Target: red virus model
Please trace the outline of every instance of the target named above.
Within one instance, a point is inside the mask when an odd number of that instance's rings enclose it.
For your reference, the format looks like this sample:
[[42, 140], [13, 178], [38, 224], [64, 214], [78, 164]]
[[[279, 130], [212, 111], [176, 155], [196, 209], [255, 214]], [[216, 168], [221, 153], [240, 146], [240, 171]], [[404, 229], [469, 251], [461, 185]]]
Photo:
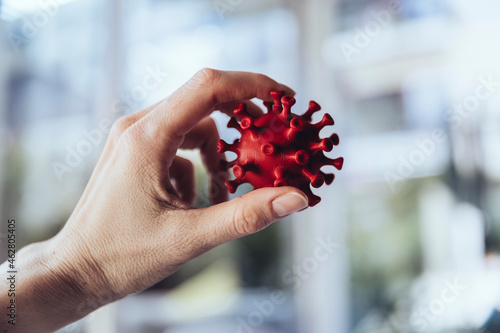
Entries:
[[221, 161], [221, 169], [231, 168], [236, 179], [225, 183], [230, 193], [234, 193], [240, 184], [247, 182], [256, 188], [286, 186], [293, 186], [304, 192], [307, 196], [311, 207], [319, 203], [321, 198], [313, 194], [310, 188], [310, 184], [316, 188], [333, 182], [335, 174], [327, 174], [319, 170], [322, 166], [333, 165], [336, 169], [341, 170], [343, 163], [343, 158], [330, 159], [325, 156], [323, 151], [330, 152], [339, 142], [338, 134], [334, 134], [327, 138], [320, 139], [319, 134], [320, 130], [327, 126], [335, 124], [332, 118], [328, 113], [316, 124], [311, 124], [312, 115], [322, 108], [315, 102], [310, 101], [308, 110], [301, 116], [291, 113], [291, 108], [295, 103], [295, 98], [288, 96], [284, 96], [284, 92], [272, 91], [271, 95], [275, 102], [264, 102], [269, 112], [259, 117], [253, 117], [247, 113], [245, 103], [240, 104], [233, 112], [242, 118], [239, 124], [235, 118], [231, 118], [227, 126], [238, 130], [242, 136], [231, 145], [220, 139], [216, 147], [219, 153], [230, 151], [237, 154], [237, 158], [232, 162]]

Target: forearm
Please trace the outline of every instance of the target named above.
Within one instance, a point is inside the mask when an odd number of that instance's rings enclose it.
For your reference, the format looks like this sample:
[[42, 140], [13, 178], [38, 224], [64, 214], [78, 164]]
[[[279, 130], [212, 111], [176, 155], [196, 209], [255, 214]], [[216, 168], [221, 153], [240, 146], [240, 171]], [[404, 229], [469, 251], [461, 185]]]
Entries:
[[[3, 313], [0, 325], [2, 332], [51, 332], [81, 318], [99, 306], [96, 302], [88, 303], [89, 295], [88, 281], [81, 274], [72, 263], [65, 262], [66, 258], [63, 254], [51, 250], [50, 242], [31, 244], [22, 249], [17, 255], [16, 268], [15, 294], [9, 295], [10, 283], [6, 278], [2, 278], [2, 289], [0, 295], [1, 308], [8, 312], [7, 307], [12, 304], [11, 300], [15, 300], [15, 321], [9, 322], [12, 318]], [[8, 269], [7, 262], [0, 266], [2, 273], [7, 274]]]

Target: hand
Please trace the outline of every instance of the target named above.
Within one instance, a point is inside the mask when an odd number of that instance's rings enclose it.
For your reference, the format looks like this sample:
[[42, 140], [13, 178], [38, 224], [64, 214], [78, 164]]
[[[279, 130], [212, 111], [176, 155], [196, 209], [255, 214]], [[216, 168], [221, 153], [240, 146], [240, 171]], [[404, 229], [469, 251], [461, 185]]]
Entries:
[[[228, 175], [218, 170], [219, 161], [223, 156], [216, 153], [216, 144], [219, 137], [214, 122], [207, 116], [216, 109], [231, 115], [234, 107], [243, 102], [247, 103], [249, 112], [258, 115], [262, 110], [248, 100], [255, 97], [270, 102], [269, 91], [283, 90], [290, 95], [295, 94], [291, 89], [263, 75], [243, 72], [227, 72], [203, 69], [168, 98], [153, 106], [118, 120], [113, 127], [101, 157], [77, 206], [64, 228], [53, 239], [26, 247], [19, 255], [18, 303], [19, 307], [17, 331], [53, 331], [74, 321], [103, 305], [149, 287], [173, 273], [186, 262], [223, 243], [261, 230], [280, 218], [307, 207], [307, 199], [301, 191], [291, 187], [262, 188], [225, 203], [227, 192], [223, 185]], [[217, 204], [209, 208], [195, 209], [189, 208], [195, 196], [192, 163], [175, 155], [178, 148], [200, 148], [203, 161], [211, 175], [211, 200]], [[7, 301], [2, 291], [2, 305]]]

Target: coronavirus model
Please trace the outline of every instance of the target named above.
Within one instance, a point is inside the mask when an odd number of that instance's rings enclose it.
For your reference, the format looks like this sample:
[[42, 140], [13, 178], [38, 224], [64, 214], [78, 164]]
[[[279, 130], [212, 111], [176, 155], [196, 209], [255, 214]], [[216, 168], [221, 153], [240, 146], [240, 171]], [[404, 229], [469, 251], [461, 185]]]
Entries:
[[251, 116], [247, 111], [246, 105], [242, 103], [234, 110], [234, 114], [242, 118], [239, 123], [234, 117], [229, 120], [228, 127], [237, 129], [241, 135], [240, 139], [235, 140], [233, 144], [229, 144], [222, 140], [218, 141], [217, 148], [218, 153], [229, 151], [236, 153], [237, 158], [232, 162], [221, 161], [221, 169], [232, 169], [235, 179], [225, 183], [230, 193], [234, 193], [239, 185], [246, 182], [250, 183], [254, 188], [286, 186], [293, 186], [304, 192], [307, 196], [311, 207], [319, 203], [321, 198], [312, 193], [310, 185], [318, 189], [325, 183], [330, 185], [334, 179], [334, 174], [326, 174], [319, 169], [326, 165], [332, 165], [340, 171], [344, 163], [342, 157], [331, 159], [325, 156], [324, 152], [330, 152], [339, 142], [338, 134], [333, 134], [328, 138], [320, 139], [319, 133], [324, 127], [335, 124], [332, 118], [328, 113], [317, 123], [311, 124], [312, 115], [322, 108], [315, 102], [310, 101], [308, 110], [301, 116], [291, 113], [291, 108], [295, 103], [295, 98], [288, 96], [284, 96], [284, 92], [272, 91], [271, 95], [275, 102], [264, 102], [269, 112], [258, 117]]

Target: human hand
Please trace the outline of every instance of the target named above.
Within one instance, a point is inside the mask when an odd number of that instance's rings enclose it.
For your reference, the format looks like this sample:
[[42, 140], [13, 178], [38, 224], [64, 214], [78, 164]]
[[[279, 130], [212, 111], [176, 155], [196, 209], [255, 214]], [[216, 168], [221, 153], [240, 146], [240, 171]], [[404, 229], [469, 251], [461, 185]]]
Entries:
[[[225, 172], [219, 171], [219, 160], [224, 156], [216, 153], [216, 144], [219, 138], [214, 122], [208, 115], [216, 109], [232, 115], [232, 110], [241, 102], [247, 103], [248, 111], [256, 115], [263, 111], [249, 100], [255, 97], [267, 101], [271, 90], [283, 90], [289, 95], [295, 94], [291, 89], [263, 75], [243, 72], [227, 72], [204, 69], [169, 97], [153, 106], [118, 120], [113, 127], [101, 157], [77, 206], [64, 228], [53, 239], [27, 247], [19, 257], [25, 258], [24, 267], [25, 274], [19, 282], [27, 290], [19, 296], [19, 303], [25, 302], [21, 316], [32, 318], [31, 324], [27, 322], [16, 327], [22, 331], [35, 327], [41, 331], [51, 331], [64, 326], [84, 316], [98, 307], [149, 287], [173, 273], [186, 262], [223, 243], [261, 230], [280, 218], [307, 207], [309, 202], [302, 192], [292, 187], [262, 188], [225, 203], [227, 193], [223, 183], [227, 176]], [[177, 148], [200, 149], [203, 161], [211, 175], [211, 198], [215, 206], [191, 210], [190, 205], [195, 197], [193, 166], [189, 161], [176, 156]], [[84, 311], [74, 311], [82, 304], [92, 304]]]

